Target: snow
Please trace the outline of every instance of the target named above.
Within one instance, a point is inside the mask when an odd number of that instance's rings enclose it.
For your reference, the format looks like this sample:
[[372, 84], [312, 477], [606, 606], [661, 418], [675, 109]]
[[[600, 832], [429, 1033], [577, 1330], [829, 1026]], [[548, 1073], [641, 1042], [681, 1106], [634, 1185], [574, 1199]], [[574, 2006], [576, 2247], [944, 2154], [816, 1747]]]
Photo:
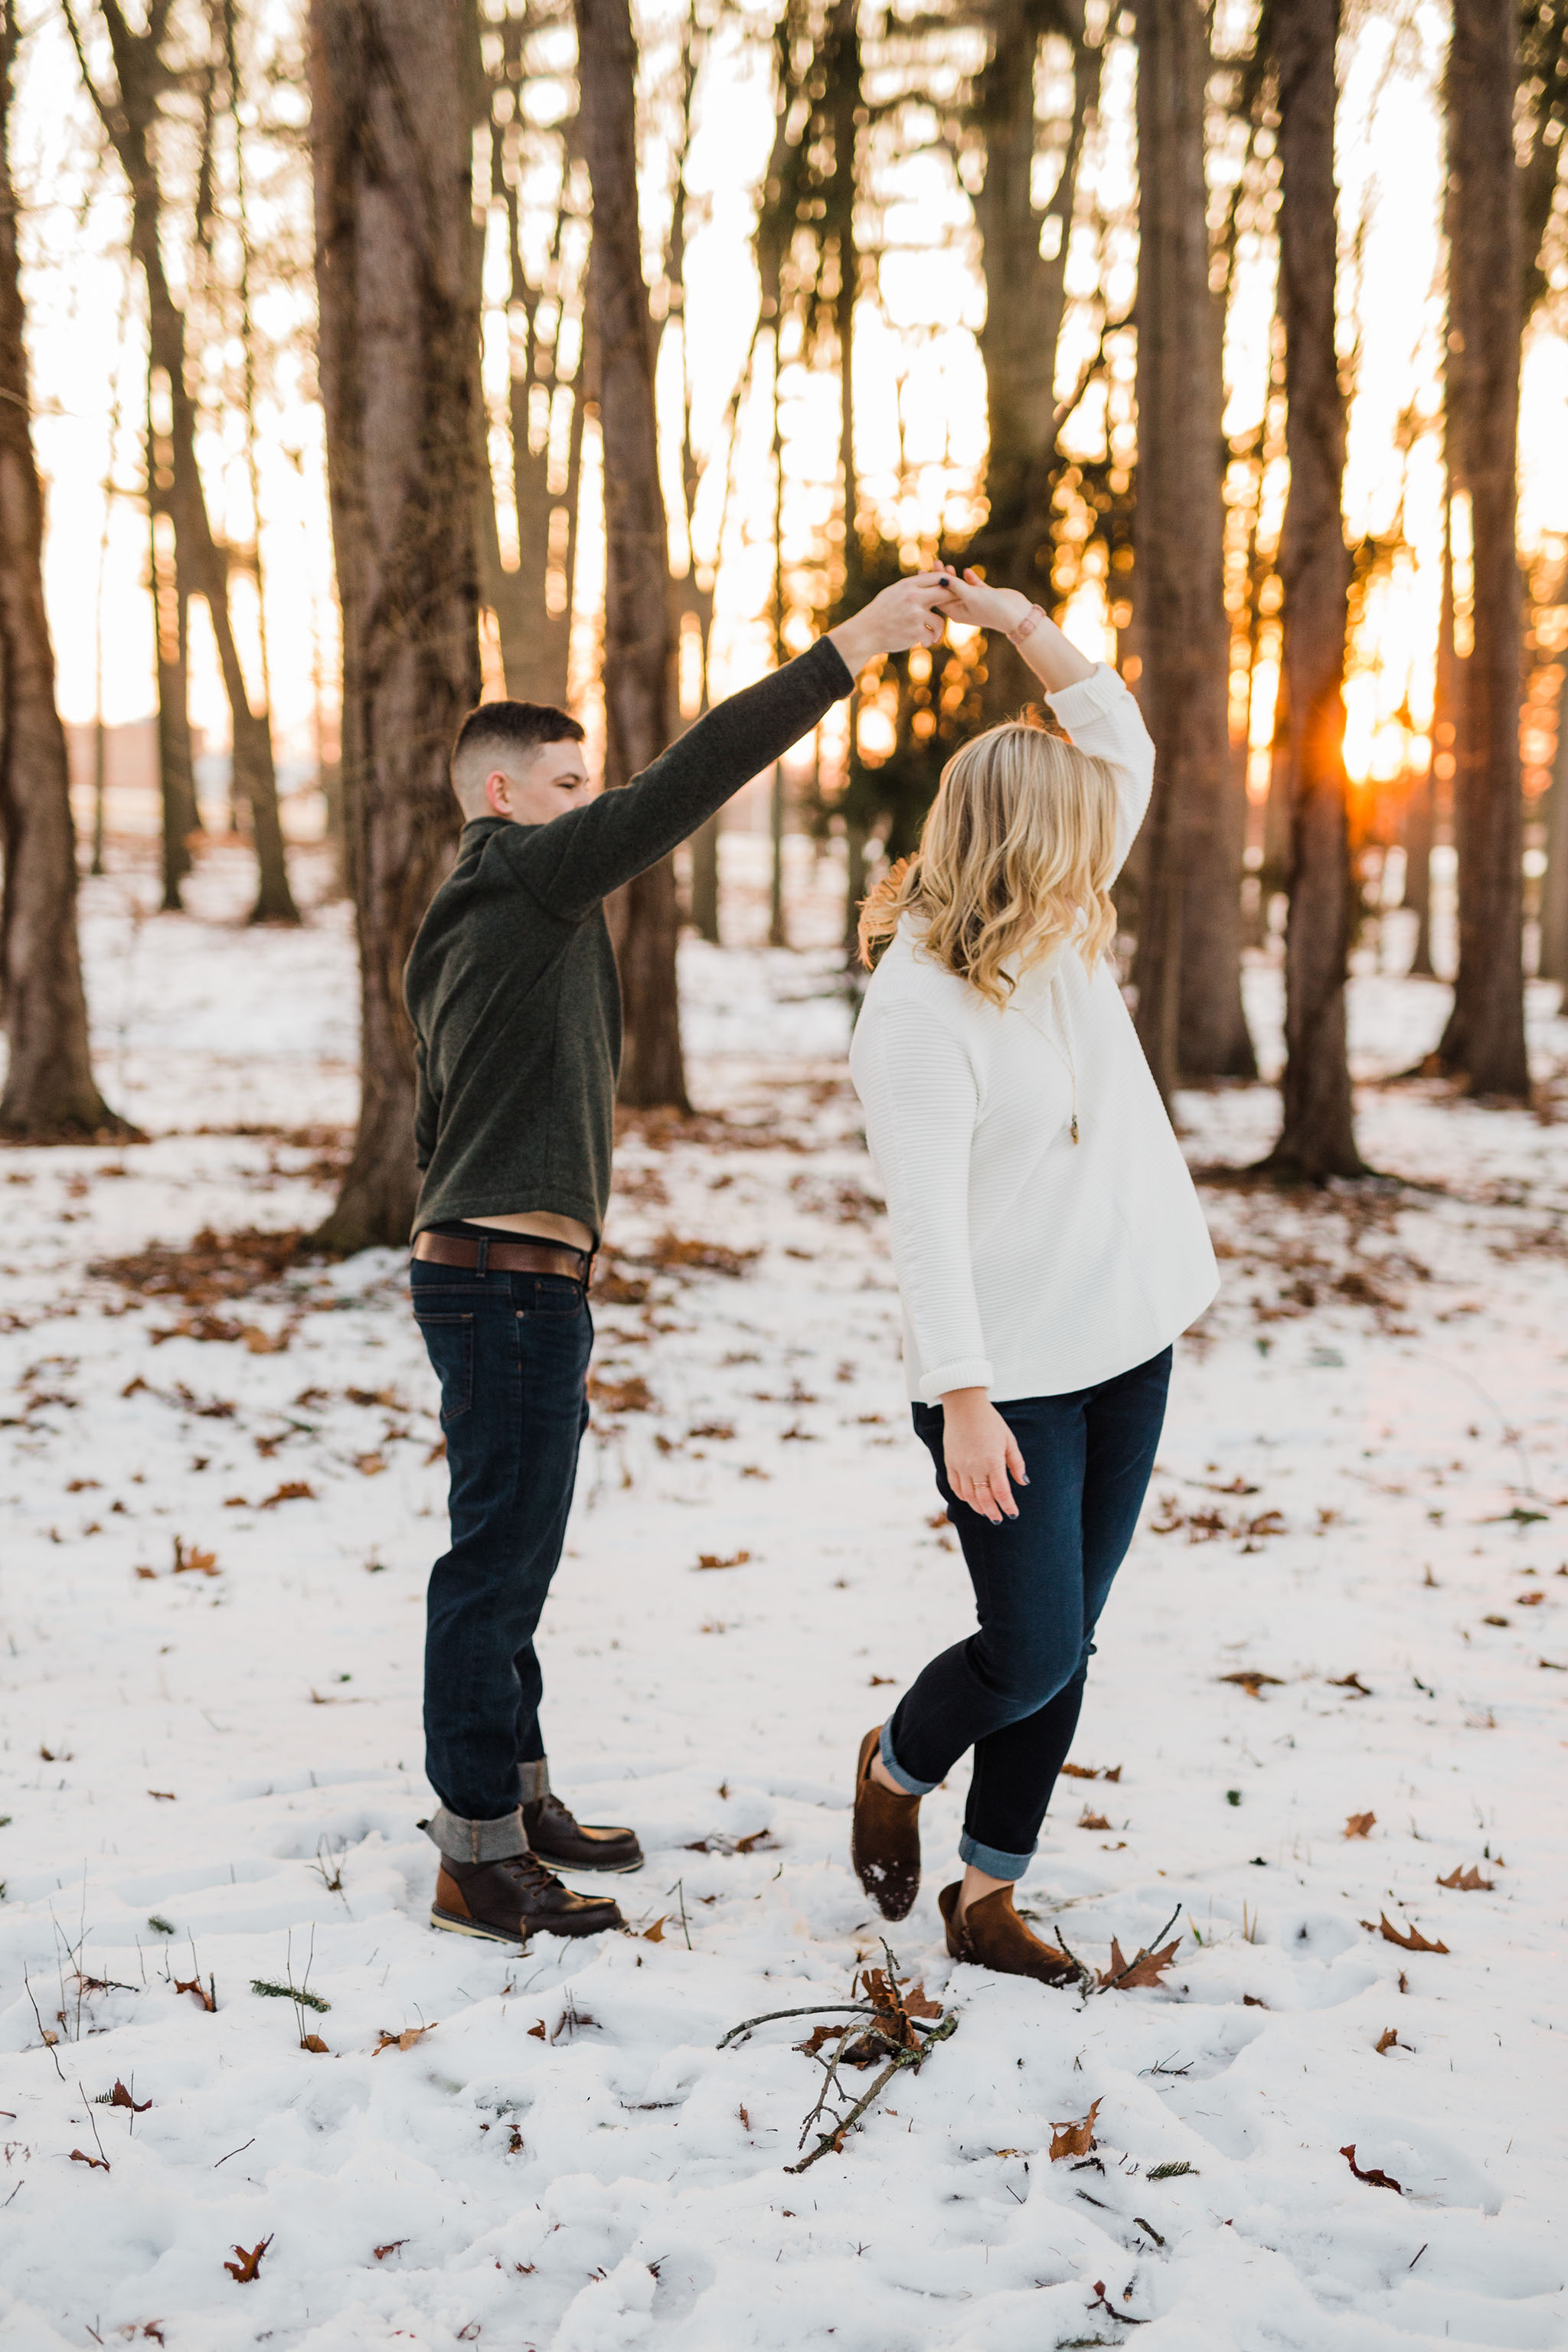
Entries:
[[[544, 1638], [552, 1774], [585, 1818], [635, 1822], [649, 1862], [615, 1887], [640, 1937], [505, 1950], [431, 1933], [419, 1717], [422, 1582], [443, 1525], [434, 1390], [390, 1252], [199, 1307], [129, 1291], [92, 1264], [197, 1232], [308, 1225], [328, 1202], [337, 1130], [353, 1116], [356, 978], [344, 908], [321, 902], [299, 934], [246, 931], [243, 863], [209, 852], [186, 919], [143, 916], [152, 877], [130, 867], [86, 887], [83, 921], [103, 1083], [153, 1139], [115, 1150], [7, 1151], [0, 1161], [0, 1626], [7, 1686], [0, 1797], [0, 2346], [26, 2352], [132, 2339], [190, 2347], [691, 2347], [691, 2352], [1010, 2352], [1137, 2339], [1155, 2349], [1565, 2344], [1563, 1753], [1568, 1743], [1568, 1232], [1560, 1129], [1568, 1025], [1534, 992], [1539, 1114], [1457, 1105], [1430, 1084], [1383, 1085], [1434, 1042], [1447, 992], [1385, 973], [1358, 974], [1351, 1013], [1363, 1150], [1396, 1182], [1302, 1199], [1205, 1180], [1226, 1286], [1183, 1349], [1150, 1508], [1105, 1618], [1075, 1759], [1121, 1777], [1064, 1782], [1019, 1899], [1099, 1969], [1178, 1916], [1179, 1957], [1159, 1988], [1083, 1998], [950, 1964], [934, 1897], [952, 1875], [963, 1775], [926, 1802], [926, 1885], [891, 1947], [959, 2029], [809, 2173], [786, 2174], [820, 2078], [790, 2021], [715, 2046], [759, 2011], [841, 2000], [881, 1932], [847, 1865], [847, 1784], [858, 1736], [970, 1612], [967, 1581], [906, 1418], [889, 1258], [843, 1064], [848, 1021], [827, 866], [790, 951], [687, 944], [682, 969], [698, 1121], [636, 1126], [623, 1143], [611, 1240], [626, 1274], [668, 1233], [759, 1254], [732, 1276], [647, 1265], [645, 1305], [599, 1304], [598, 1376], [647, 1383], [650, 1410], [598, 1410]], [[1278, 1103], [1262, 1085], [1183, 1098], [1194, 1165], [1239, 1168], [1268, 1145]], [[1050, 2161], [1052, 2128], [1100, 2101], [1092, 2161]], [[1279, 972], [1262, 961], [1247, 977], [1265, 1058], [1279, 1030]], [[249, 1990], [306, 1976], [322, 2012]], [[742, 875], [736, 932], [758, 937], [756, 877]], [[1450, 1948], [1420, 1954], [1383, 1939], [1381, 1917]], [[267, 2241], [253, 2283], [223, 2267]], [[100, 2105], [121, 2080], [145, 2111]], [[1476, 1866], [1488, 1890], [1436, 1884]]]

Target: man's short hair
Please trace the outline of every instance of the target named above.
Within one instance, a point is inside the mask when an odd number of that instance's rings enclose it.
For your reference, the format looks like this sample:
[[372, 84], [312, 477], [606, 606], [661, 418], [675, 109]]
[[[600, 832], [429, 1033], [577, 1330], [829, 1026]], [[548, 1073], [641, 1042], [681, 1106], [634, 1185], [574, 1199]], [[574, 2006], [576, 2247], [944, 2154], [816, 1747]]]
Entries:
[[467, 765], [471, 754], [494, 752], [515, 761], [545, 745], [563, 741], [583, 741], [585, 730], [579, 721], [559, 708], [516, 700], [501, 699], [482, 703], [470, 710], [461, 724], [452, 749], [450, 764], [454, 776], [460, 760]]

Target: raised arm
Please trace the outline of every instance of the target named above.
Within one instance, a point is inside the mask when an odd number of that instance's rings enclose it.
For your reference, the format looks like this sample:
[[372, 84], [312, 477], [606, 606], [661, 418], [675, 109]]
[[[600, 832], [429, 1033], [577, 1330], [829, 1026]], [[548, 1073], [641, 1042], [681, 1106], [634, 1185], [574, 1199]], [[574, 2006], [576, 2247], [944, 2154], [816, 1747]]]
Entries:
[[971, 571], [962, 579], [948, 570], [947, 617], [1006, 635], [1044, 688], [1052, 710], [1075, 744], [1118, 770], [1118, 871], [1123, 864], [1147, 811], [1152, 782], [1155, 751], [1133, 697], [1110, 665], [1090, 662], [1038, 606], [1016, 591], [991, 588]]
[[516, 851], [529, 886], [546, 906], [567, 919], [578, 919], [598, 900], [665, 856], [747, 782], [811, 730], [836, 701], [851, 691], [858, 670], [879, 654], [938, 641], [944, 624], [934, 609], [943, 595], [943, 574], [934, 571], [897, 583], [791, 663], [721, 703], [699, 720], [625, 788], [606, 792], [537, 830], [519, 831]]

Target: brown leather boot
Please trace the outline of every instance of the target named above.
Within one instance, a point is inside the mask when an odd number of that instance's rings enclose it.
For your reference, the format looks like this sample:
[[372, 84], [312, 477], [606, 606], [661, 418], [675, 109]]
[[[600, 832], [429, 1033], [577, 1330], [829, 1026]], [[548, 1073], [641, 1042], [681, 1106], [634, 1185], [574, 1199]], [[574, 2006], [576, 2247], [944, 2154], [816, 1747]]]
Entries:
[[1022, 1975], [1055, 1987], [1076, 1981], [1079, 1969], [1065, 1951], [1037, 1937], [1014, 1908], [1012, 1886], [1003, 1886], [959, 1912], [961, 1881], [942, 1889], [938, 1899], [946, 1929], [947, 1950], [954, 1959], [1003, 1973]]
[[461, 1864], [443, 1855], [430, 1916], [431, 1926], [453, 1932], [524, 1948], [532, 1933], [583, 1937], [622, 1927], [620, 1910], [610, 1898], [583, 1896], [564, 1887], [531, 1853], [524, 1853], [490, 1863]]
[[889, 1792], [871, 1777], [870, 1764], [879, 1746], [880, 1725], [865, 1734], [858, 1754], [852, 1825], [851, 1861], [864, 1890], [886, 1919], [901, 1920], [910, 1913], [919, 1890], [921, 1872], [919, 1822], [920, 1798]]
[[569, 1809], [552, 1791], [521, 1806], [522, 1820], [531, 1850], [547, 1864], [555, 1868], [626, 1873], [641, 1869], [645, 1859], [636, 1833], [630, 1828], [580, 1824]]

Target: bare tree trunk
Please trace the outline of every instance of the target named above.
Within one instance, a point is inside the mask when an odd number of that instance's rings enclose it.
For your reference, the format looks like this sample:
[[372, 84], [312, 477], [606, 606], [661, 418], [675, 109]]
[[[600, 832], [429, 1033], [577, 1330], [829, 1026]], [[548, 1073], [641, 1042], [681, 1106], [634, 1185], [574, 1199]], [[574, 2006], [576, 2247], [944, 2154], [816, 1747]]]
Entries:
[[188, 614], [177, 558], [174, 525], [168, 505], [174, 473], [169, 436], [161, 428], [162, 393], [153, 391], [158, 373], [150, 367], [147, 474], [150, 541], [149, 568], [153, 610], [158, 761], [161, 806], [163, 911], [181, 910], [181, 886], [193, 866], [189, 838], [200, 826], [189, 716]]
[[1229, 625], [1223, 601], [1222, 312], [1211, 287], [1204, 156], [1204, 102], [1209, 55], [1203, 0], [1137, 0], [1139, 171], [1137, 589], [1142, 663], [1140, 699], [1159, 755], [1135, 968], [1139, 1034], [1157, 1082], [1167, 1099], [1178, 1078], [1257, 1075], [1240, 992], [1240, 811], [1236, 804], [1228, 737]]
[[0, 7], [0, 667], [3, 670], [4, 723], [0, 735], [0, 829], [5, 867], [0, 912], [0, 989], [9, 1035], [9, 1063], [0, 1107], [0, 1135], [37, 1143], [128, 1138], [135, 1131], [107, 1107], [93, 1079], [76, 919], [77, 872], [66, 741], [55, 698], [55, 669], [43, 589], [43, 503], [33, 446], [17, 247], [17, 208], [11, 179], [8, 138], [12, 70], [19, 38], [14, 0]]
[[1405, 799], [1403, 828], [1405, 860], [1403, 904], [1415, 918], [1415, 933], [1409, 969], [1411, 976], [1432, 976], [1430, 922], [1431, 900], [1431, 862], [1434, 842], [1435, 783], [1430, 770], [1425, 777], [1412, 779]]
[[1342, 524], [1346, 409], [1335, 347], [1337, 216], [1334, 152], [1340, 0], [1295, 0], [1274, 21], [1281, 170], [1279, 300], [1286, 341], [1287, 440], [1289, 482], [1279, 553], [1289, 726], [1290, 870], [1286, 958], [1286, 1040], [1282, 1130], [1268, 1163], [1278, 1171], [1317, 1181], [1364, 1172], [1356, 1145], [1346, 1044], [1345, 989], [1352, 889], [1343, 750], [1343, 684], [1350, 567]]
[[[651, 322], [642, 269], [637, 178], [636, 104], [637, 54], [627, 0], [576, 0], [580, 130], [594, 194], [594, 253], [589, 292], [597, 333], [606, 541], [605, 665], [607, 785], [621, 785], [657, 757], [673, 733], [673, 638], [666, 516], [659, 477]], [[630, 1107], [686, 1106], [676, 971], [679, 914], [673, 865], [668, 857], [617, 893], [609, 910], [621, 974], [626, 1020], [620, 1095]]]
[[1568, 692], [1566, 688], [1560, 702], [1558, 732], [1552, 776], [1546, 806], [1546, 868], [1541, 890], [1539, 977], [1568, 984]]
[[[1055, 363], [1065, 305], [1065, 281], [1079, 171], [1088, 122], [1098, 102], [1103, 51], [1086, 37], [1083, 0], [1044, 8], [1038, 0], [1002, 0], [990, 13], [991, 53], [977, 82], [975, 113], [984, 145], [984, 179], [972, 201], [981, 238], [987, 314], [979, 338], [987, 386], [988, 448], [984, 485], [988, 514], [971, 551], [996, 581], [1029, 592], [1049, 590], [1037, 566], [1049, 539], [1049, 476], [1056, 441]], [[1042, 37], [1052, 29], [1066, 34], [1074, 49], [1074, 109], [1060, 177], [1043, 211], [1036, 209], [1033, 194], [1036, 140], [1036, 70]], [[1005, 636], [987, 640], [984, 710], [999, 720], [1037, 694], [1037, 682]], [[1057, 223], [1057, 250], [1047, 257], [1040, 250], [1046, 221]]]
[[1519, 735], [1522, 591], [1517, 558], [1517, 441], [1522, 302], [1514, 121], [1518, 73], [1518, 12], [1493, 0], [1455, 0], [1446, 86], [1449, 156], [1448, 435], [1451, 488], [1469, 494], [1473, 554], [1473, 636], [1458, 719], [1455, 805], [1459, 887], [1459, 952], [1452, 1013], [1437, 1052], [1441, 1067], [1465, 1077], [1475, 1093], [1528, 1099], [1522, 960], [1522, 810]]
[[168, 379], [170, 408], [168, 510], [174, 520], [180, 566], [190, 592], [199, 593], [207, 604], [231, 717], [235, 783], [251, 809], [258, 864], [258, 895], [251, 919], [298, 922], [285, 861], [268, 716], [252, 709], [233, 634], [228, 599], [228, 559], [214, 535], [195, 451], [196, 412], [186, 381], [185, 320], [169, 289], [162, 246], [163, 195], [151, 141], [170, 77], [160, 54], [168, 26], [169, 0], [153, 0], [144, 32], [132, 29], [120, 0], [100, 0], [116, 68], [118, 91], [106, 96], [91, 79], [75, 12], [67, 0], [66, 16], [84, 81], [125, 174], [132, 200], [132, 249], [147, 286], [150, 363]]
[[402, 971], [426, 905], [448, 866], [459, 823], [447, 768], [455, 730], [480, 691], [474, 517], [479, 327], [470, 273], [472, 85], [479, 67], [474, 0], [312, 0], [310, 17], [321, 360], [335, 551], [343, 623], [342, 774], [362, 977], [362, 1105], [356, 1142], [339, 1200], [317, 1238], [342, 1251], [406, 1239], [416, 1202], [413, 1049], [402, 993]]

